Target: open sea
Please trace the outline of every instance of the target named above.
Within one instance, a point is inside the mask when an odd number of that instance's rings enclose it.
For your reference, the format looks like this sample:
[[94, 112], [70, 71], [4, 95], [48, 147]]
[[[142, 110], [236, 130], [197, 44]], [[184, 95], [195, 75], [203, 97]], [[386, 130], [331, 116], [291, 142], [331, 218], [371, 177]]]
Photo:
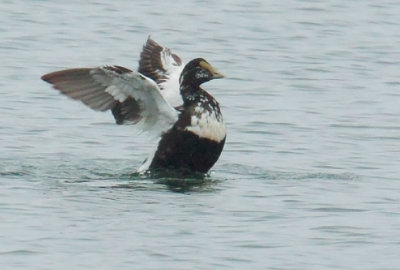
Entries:
[[[364, 269], [400, 269], [400, 1], [378, 0], [355, 1], [291, 0], [242, 1], [236, 0], [206, 1], [118, 0], [72, 1], [3, 1], [0, 7], [0, 269]], [[115, 64], [136, 70], [142, 47], [148, 36], [170, 48], [187, 62], [193, 58], [203, 57], [228, 77], [202, 85], [221, 103], [228, 130], [226, 146], [219, 160], [205, 179], [154, 179], [134, 174], [154, 144], [132, 126], [116, 126], [110, 112], [95, 112], [80, 103], [66, 98], [40, 79], [42, 74], [67, 68]]]

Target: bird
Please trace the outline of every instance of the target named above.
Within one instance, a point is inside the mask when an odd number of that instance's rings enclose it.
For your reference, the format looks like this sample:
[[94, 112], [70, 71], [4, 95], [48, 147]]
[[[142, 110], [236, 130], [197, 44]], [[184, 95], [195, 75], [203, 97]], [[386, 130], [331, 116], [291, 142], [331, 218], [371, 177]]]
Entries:
[[218, 160], [225, 145], [227, 131], [219, 104], [214, 97], [201, 87], [202, 83], [226, 77], [203, 58], [196, 58], [185, 64], [177, 54], [172, 53], [170, 49], [159, 44], [149, 36], [140, 54], [139, 67], [136, 71], [117, 65], [107, 65], [95, 67], [73, 68], [52, 72], [44, 75], [40, 78], [49, 83], [63, 94], [75, 100], [80, 101], [95, 111], [111, 111], [118, 125], [129, 124], [137, 126], [138, 130], [150, 133], [157, 141], [155, 147], [136, 172], [141, 173], [163, 171], [175, 171], [206, 174]]

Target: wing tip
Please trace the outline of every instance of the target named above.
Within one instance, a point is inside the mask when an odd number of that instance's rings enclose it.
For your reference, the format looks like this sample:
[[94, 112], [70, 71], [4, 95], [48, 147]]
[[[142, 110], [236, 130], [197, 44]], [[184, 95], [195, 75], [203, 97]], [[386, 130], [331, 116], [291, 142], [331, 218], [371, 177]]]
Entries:
[[76, 78], [81, 76], [85, 76], [94, 68], [72, 68], [74, 69], [69, 69], [61, 70], [45, 74], [41, 76], [42, 80], [52, 84], [56, 83], [65, 79]]
[[150, 34], [147, 39], [146, 44], [145, 43], [144, 47], [158, 47], [163, 48], [163, 46], [162, 46], [154, 40], [151, 36]]
[[164, 50], [164, 53], [168, 54], [172, 55], [171, 56], [178, 66], [181, 66], [183, 63], [182, 59], [176, 54], [172, 53], [169, 48], [165, 47], [161, 45], [157, 42], [149, 35], [147, 39], [146, 43], [143, 47], [142, 53], [141, 54], [141, 58], [149, 57], [153, 57], [155, 56], [151, 56], [156, 53], [161, 54]]
[[41, 76], [41, 80], [45, 81], [46, 82], [51, 83], [52, 81], [53, 76], [54, 72], [50, 73], [48, 73]]

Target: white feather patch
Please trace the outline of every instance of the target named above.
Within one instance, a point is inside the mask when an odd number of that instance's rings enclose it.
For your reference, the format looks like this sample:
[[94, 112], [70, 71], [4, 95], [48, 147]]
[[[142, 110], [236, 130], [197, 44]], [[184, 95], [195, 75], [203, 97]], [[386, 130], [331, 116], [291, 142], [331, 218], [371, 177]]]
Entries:
[[172, 107], [176, 107], [182, 105], [183, 103], [182, 97], [180, 93], [180, 87], [179, 78], [185, 64], [178, 65], [172, 56], [171, 52], [168, 48], [164, 48], [160, 53], [160, 57], [161, 63], [166, 73], [162, 73], [166, 78], [164, 81], [159, 83], [159, 85], [162, 90], [161, 92], [164, 97], [169, 103]]
[[226, 136], [226, 127], [221, 115], [217, 116], [215, 111], [210, 112], [206, 110], [201, 106], [197, 106], [195, 110], [196, 114], [191, 117], [191, 126], [186, 127], [185, 130], [189, 131], [197, 135], [202, 138], [206, 138], [217, 142], [221, 142]]
[[179, 88], [179, 79], [182, 68], [180, 67], [175, 70], [175, 71], [168, 75], [169, 76], [167, 80], [166, 81], [159, 84], [162, 90], [161, 92], [164, 97], [169, 103], [172, 107], [177, 107], [183, 104], [182, 96], [181, 96]]
[[146, 172], [149, 168], [151, 164], [157, 150], [160, 139], [159, 139], [157, 143], [158, 144], [155, 144], [156, 147], [150, 152], [149, 152], [148, 156], [141, 166], [139, 168], [137, 171], [137, 172], [142, 174]]
[[105, 89], [105, 93], [106, 92], [113, 96], [114, 99], [122, 103], [123, 102], [128, 98], [128, 95], [127, 95], [123, 92], [117, 87], [113, 85], [111, 85]]

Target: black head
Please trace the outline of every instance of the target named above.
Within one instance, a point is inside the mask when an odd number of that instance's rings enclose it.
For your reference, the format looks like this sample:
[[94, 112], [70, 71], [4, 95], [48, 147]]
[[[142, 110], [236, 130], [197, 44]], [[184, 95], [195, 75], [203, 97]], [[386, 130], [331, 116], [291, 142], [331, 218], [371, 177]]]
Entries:
[[187, 64], [185, 66], [181, 74], [180, 79], [180, 83], [183, 84], [201, 85], [203, 83], [215, 79], [223, 78], [225, 76], [220, 73], [205, 60], [202, 58], [197, 58], [192, 60]]

